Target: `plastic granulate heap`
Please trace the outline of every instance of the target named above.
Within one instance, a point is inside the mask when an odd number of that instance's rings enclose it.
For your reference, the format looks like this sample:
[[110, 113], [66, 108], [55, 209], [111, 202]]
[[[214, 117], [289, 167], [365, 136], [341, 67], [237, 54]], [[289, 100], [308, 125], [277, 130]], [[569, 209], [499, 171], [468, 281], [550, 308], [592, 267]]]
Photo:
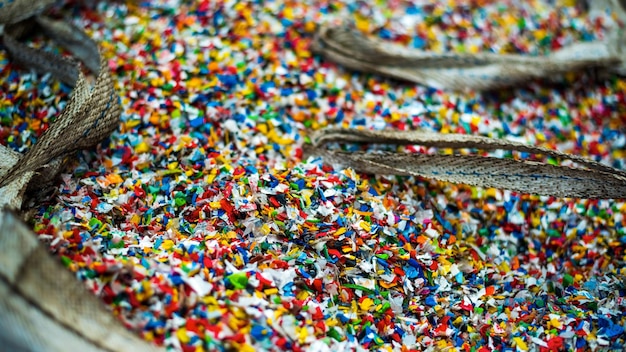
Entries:
[[[120, 92], [123, 111], [119, 128], [95, 151], [78, 153], [46, 200], [31, 204], [32, 226], [46, 246], [130, 329], [139, 330], [142, 338], [175, 351], [333, 351], [354, 350], [413, 351], [620, 351], [626, 349], [626, 205], [625, 201], [560, 199], [404, 177], [360, 174], [302, 154], [308, 133], [326, 126], [463, 133], [510, 139], [580, 155], [626, 170], [626, 79], [584, 72], [492, 92], [451, 92], [349, 71], [310, 52], [317, 25], [348, 22], [366, 34], [412, 47], [437, 52], [546, 54], [571, 43], [603, 39], [612, 14], [590, 17], [571, 1], [338, 1], [165, 1], [69, 2], [57, 11], [100, 42]], [[0, 50], [0, 141], [16, 151], [27, 151], [68, 102], [70, 88], [54, 79], [19, 69]], [[433, 153], [433, 149], [411, 146], [397, 148], [412, 152]], [[529, 156], [494, 151], [491, 155], [505, 158]]]

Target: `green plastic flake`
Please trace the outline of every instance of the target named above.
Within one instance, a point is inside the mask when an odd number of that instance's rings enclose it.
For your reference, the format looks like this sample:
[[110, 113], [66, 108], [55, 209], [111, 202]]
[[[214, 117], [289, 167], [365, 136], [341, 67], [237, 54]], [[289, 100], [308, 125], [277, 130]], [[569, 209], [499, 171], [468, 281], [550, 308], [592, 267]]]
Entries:
[[236, 289], [245, 289], [248, 283], [248, 278], [246, 273], [242, 272], [238, 272], [230, 275], [226, 277], [231, 283], [234, 287]]
[[568, 287], [572, 285], [574, 280], [572, 276], [568, 274], [565, 274], [563, 278], [563, 287]]

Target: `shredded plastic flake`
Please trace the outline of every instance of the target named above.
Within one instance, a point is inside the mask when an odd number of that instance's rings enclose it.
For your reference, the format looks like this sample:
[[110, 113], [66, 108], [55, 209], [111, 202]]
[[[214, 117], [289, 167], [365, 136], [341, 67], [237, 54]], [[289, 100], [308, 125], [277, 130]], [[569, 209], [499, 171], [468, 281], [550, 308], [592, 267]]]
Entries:
[[[162, 1], [101, 2], [91, 9], [82, 3], [65, 5], [61, 10], [101, 44], [118, 85], [124, 110], [120, 127], [97, 151], [80, 153], [48, 201], [36, 205], [33, 227], [54, 254], [109, 306], [125, 326], [139, 329], [145, 339], [177, 351], [236, 350], [336, 351], [358, 349], [406, 351], [544, 351], [623, 350], [626, 346], [626, 220], [625, 202], [547, 198], [404, 177], [370, 176], [324, 164], [320, 158], [302, 158], [307, 132], [326, 126], [431, 130], [508, 138], [586, 156], [622, 169], [626, 168], [626, 80], [587, 72], [491, 93], [453, 93], [351, 72], [311, 54], [310, 45], [318, 23], [351, 22], [361, 31], [413, 47], [437, 51], [545, 54], [569, 43], [602, 38], [611, 16], [588, 18], [569, 1], [459, 1], [417, 2], [309, 1]], [[29, 148], [66, 104], [70, 89], [47, 76], [41, 77], [10, 65], [6, 52], [0, 50], [0, 136], [3, 144], [21, 152]], [[433, 152], [415, 145], [406, 151]]]

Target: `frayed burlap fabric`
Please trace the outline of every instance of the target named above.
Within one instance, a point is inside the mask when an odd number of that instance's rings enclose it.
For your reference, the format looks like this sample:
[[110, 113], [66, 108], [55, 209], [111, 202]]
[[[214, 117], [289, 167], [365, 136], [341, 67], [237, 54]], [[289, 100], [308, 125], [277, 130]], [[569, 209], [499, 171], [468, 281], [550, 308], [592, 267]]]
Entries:
[[[123, 327], [94, 295], [90, 293], [57, 259], [52, 257], [30, 229], [25, 226], [15, 211], [21, 208], [25, 189], [39, 187], [54, 180], [62, 168], [64, 158], [79, 149], [92, 148], [105, 138], [117, 127], [121, 110], [118, 97], [105, 59], [99, 53], [98, 46], [81, 30], [67, 23], [42, 16], [43, 12], [54, 0], [12, 0], [4, 3], [0, 11], [0, 24], [4, 24], [3, 44], [14, 62], [42, 73], [51, 73], [60, 80], [75, 87], [65, 109], [27, 153], [22, 155], [4, 147], [0, 147], [0, 345], [3, 351], [160, 351]], [[19, 40], [36, 27], [69, 51], [85, 65], [96, 76], [93, 85], [88, 83], [77, 62], [29, 47]]]
[[[560, 197], [583, 198], [626, 198], [626, 172], [582, 157], [563, 153], [550, 149], [532, 146], [512, 141], [476, 136], [415, 131], [400, 131], [386, 130], [378, 131], [328, 128], [314, 132], [310, 137], [312, 143], [307, 153], [323, 156], [325, 161], [352, 168], [360, 172], [374, 174], [417, 176], [449, 182], [512, 190], [518, 192]], [[583, 168], [574, 168], [549, 164], [526, 160], [502, 159], [472, 155], [435, 155], [381, 152], [375, 153], [341, 151], [328, 149], [326, 144], [333, 143], [365, 143], [403, 145], [419, 145], [429, 147], [461, 149], [474, 149], [486, 151], [505, 150], [536, 154], [574, 162]]]
[[[47, 52], [34, 49], [18, 41], [27, 25], [32, 27], [32, 23], [20, 23], [7, 26], [3, 35], [3, 43], [15, 62], [41, 72], [50, 72], [65, 82], [75, 87], [72, 95], [65, 109], [38, 141], [23, 157], [13, 158], [2, 157], [3, 162], [0, 178], [0, 186], [5, 195], [10, 196], [5, 203], [17, 208], [21, 205], [23, 191], [28, 183], [25, 179], [33, 176], [40, 169], [76, 150], [92, 147], [107, 136], [117, 127], [121, 108], [105, 59], [100, 57], [96, 44], [88, 38], [71, 38], [79, 31], [68, 24], [42, 17], [27, 22], [35, 21], [39, 26], [54, 39], [62, 43], [70, 42], [68, 49], [83, 56], [89, 56], [86, 60], [97, 75], [93, 88], [89, 85], [76, 63]], [[16, 162], [12, 165], [6, 164], [11, 161]], [[86, 43], [81, 46], [80, 41]], [[97, 66], [92, 62], [98, 62]]]
[[603, 11], [613, 14], [618, 21], [605, 40], [585, 43], [576, 43], [556, 51], [547, 56], [506, 55], [491, 53], [468, 54], [446, 53], [435, 53], [415, 49], [365, 36], [361, 33], [346, 26], [323, 26], [319, 29], [312, 49], [326, 58], [347, 68], [359, 71], [368, 72], [438, 88], [456, 90], [489, 90], [507, 86], [513, 86], [533, 79], [552, 77], [575, 71], [592, 68], [604, 70], [613, 73], [626, 74], [626, 61], [624, 49], [625, 38], [623, 27], [626, 17], [623, 1], [615, 0], [595, 0], [589, 2], [591, 16]]

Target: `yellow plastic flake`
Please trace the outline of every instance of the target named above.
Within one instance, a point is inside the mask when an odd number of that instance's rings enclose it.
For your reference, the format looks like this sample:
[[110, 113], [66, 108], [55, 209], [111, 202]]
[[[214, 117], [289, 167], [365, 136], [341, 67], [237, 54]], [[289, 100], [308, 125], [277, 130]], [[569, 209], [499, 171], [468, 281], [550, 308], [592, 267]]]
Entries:
[[513, 340], [516, 346], [519, 350], [526, 351], [528, 350], [528, 347], [524, 340], [520, 337], [514, 337]]
[[538, 227], [540, 225], [541, 219], [539, 217], [535, 216], [533, 217], [531, 217], [531, 223], [533, 227]]
[[130, 222], [134, 225], [138, 225], [141, 219], [141, 217], [137, 214], [133, 214], [133, 216], [131, 218]]
[[337, 236], [339, 236], [343, 234], [347, 231], [345, 227], [342, 227], [340, 228], [336, 231], [334, 235]]
[[[311, 52], [308, 48], [307, 42], [303, 41], [298, 41], [294, 49], [296, 53], [297, 56], [301, 58], [307, 58], [311, 57]], [[299, 61], [298, 64], [299, 66]]]
[[339, 323], [339, 321], [335, 318], [330, 317], [326, 322], [326, 326], [331, 327], [337, 326]]
[[311, 203], [311, 196], [312, 196], [314, 192], [313, 191], [309, 189], [306, 189], [301, 191], [301, 195], [304, 200], [305, 204], [305, 208], [306, 208], [310, 207]]
[[150, 151], [150, 147], [147, 143], [142, 141], [142, 142], [138, 144], [135, 148], [135, 152], [138, 153], [146, 153]]
[[123, 182], [123, 181], [122, 177], [119, 174], [113, 173], [108, 175], [107, 176], [106, 178], [109, 184], [118, 184]]
[[237, 350], [243, 352], [255, 352], [255, 349], [250, 345], [246, 343], [245, 343], [238, 346]]
[[450, 351], [450, 343], [446, 340], [439, 340], [436, 345], [438, 350], [446, 351]]
[[150, 342], [154, 340], [154, 332], [152, 331], [145, 331], [142, 336], [146, 341]]
[[290, 21], [294, 19], [293, 10], [291, 7], [287, 7], [283, 10], [283, 14], [284, 18]]
[[453, 325], [458, 327], [459, 326], [463, 323], [463, 318], [462, 316], [458, 316], [453, 322]]
[[374, 305], [374, 301], [370, 298], [366, 298], [361, 302], [359, 304], [361, 310], [365, 311], [369, 311], [370, 308]]
[[264, 224], [263, 224], [260, 230], [260, 232], [264, 235], [268, 235], [271, 231], [271, 230], [270, 226], [266, 223]]
[[141, 290], [137, 292], [136, 296], [138, 301], [142, 302], [146, 301], [148, 299], [153, 296], [154, 292], [149, 281], [143, 281], [141, 285], [142, 289]]
[[[279, 306], [276, 310], [274, 314], [274, 319], [277, 320], [283, 315], [288, 312], [287, 311], [286, 308], [282, 307], [284, 306]], [[268, 324], [271, 324], [270, 319], [269, 317], [268, 320]]]
[[357, 29], [363, 32], [368, 32], [370, 27], [370, 21], [369, 19], [362, 16], [357, 16], [357, 18], [355, 18], [355, 24]]
[[246, 312], [242, 309], [238, 307], [233, 307], [230, 309], [234, 316], [239, 319], [246, 319], [247, 317], [247, 316]]
[[537, 40], [541, 40], [545, 38], [547, 34], [546, 30], [542, 29], [538, 29], [534, 34], [534, 35]]
[[169, 251], [174, 245], [174, 242], [171, 240], [166, 240], [161, 244], [161, 248], [162, 248]]
[[302, 327], [296, 327], [296, 329], [298, 332], [298, 338], [300, 342], [300, 343], [304, 343], [306, 340], [308, 336], [308, 332], [306, 326]]
[[[240, 267], [244, 265], [243, 261], [241, 257], [242, 256], [236, 255], [234, 259], [234, 263], [233, 263], [236, 267]], [[228, 239], [224, 239], [227, 241], [228, 241]]]
[[235, 318], [236, 317], [230, 317], [228, 320], [227, 325], [234, 331], [239, 331], [241, 326], [243, 326], [243, 324], [245, 324], [243, 320]]
[[304, 28], [306, 32], [311, 33], [313, 33], [315, 31], [316, 27], [315, 23], [311, 21], [307, 21], [305, 24]]
[[301, 291], [297, 294], [296, 298], [300, 300], [304, 300], [308, 299], [310, 295], [309, 294], [307, 291]]
[[444, 264], [439, 267], [439, 273], [444, 276], [448, 274], [451, 270], [451, 265], [449, 264]]
[[197, 77], [192, 77], [194, 78], [189, 79], [186, 84], [187, 84], [187, 88], [192, 89], [199, 88], [202, 86], [203, 80]]
[[397, 286], [397, 282], [391, 282], [389, 283], [383, 280], [380, 280], [378, 281], [380, 286], [386, 289], [393, 288], [391, 287]]
[[277, 288], [269, 288], [264, 290], [264, 293], [269, 296], [269, 295], [278, 294], [278, 292], [279, 292]]
[[141, 119], [128, 119], [124, 124], [124, 132], [128, 131], [128, 130], [141, 124]]
[[549, 322], [549, 326], [550, 324], [553, 328], [560, 329], [561, 329], [562, 325], [562, 323], [558, 320], [558, 316], [554, 315], [556, 316], [552, 316]]
[[290, 144], [292, 143], [292, 140], [280, 137], [275, 129], [270, 129], [266, 134], [269, 140], [276, 143], [281, 145]]

